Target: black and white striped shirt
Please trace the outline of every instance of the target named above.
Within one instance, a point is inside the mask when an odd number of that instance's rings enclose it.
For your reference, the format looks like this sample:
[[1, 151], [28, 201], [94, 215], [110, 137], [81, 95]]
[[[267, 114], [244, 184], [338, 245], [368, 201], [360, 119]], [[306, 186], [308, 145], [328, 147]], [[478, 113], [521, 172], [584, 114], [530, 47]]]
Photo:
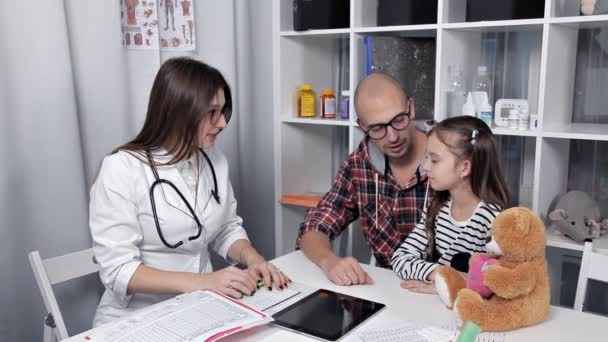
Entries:
[[428, 261], [428, 254], [426, 250], [428, 243], [425, 226], [426, 209], [423, 213], [423, 217], [413, 230], [395, 252], [391, 258], [392, 267], [396, 274], [403, 279], [414, 279], [428, 282], [428, 276], [438, 265], [450, 265], [451, 260], [454, 255], [461, 252], [470, 253], [482, 253], [486, 251], [486, 244], [485, 240], [488, 235], [492, 224], [495, 218], [501, 210], [496, 206], [487, 204], [481, 201], [468, 221], [456, 221], [451, 214], [451, 207], [452, 201], [448, 200], [440, 210], [436, 222], [435, 244], [440, 257], [436, 263]]

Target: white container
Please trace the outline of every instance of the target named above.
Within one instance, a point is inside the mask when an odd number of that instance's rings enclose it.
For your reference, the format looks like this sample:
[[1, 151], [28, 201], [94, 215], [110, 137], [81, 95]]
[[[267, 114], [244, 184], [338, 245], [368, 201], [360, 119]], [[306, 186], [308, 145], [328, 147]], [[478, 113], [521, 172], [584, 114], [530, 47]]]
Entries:
[[529, 123], [529, 128], [530, 130], [534, 130], [538, 129], [538, 114], [530, 114]]
[[473, 94], [474, 105], [476, 106], [477, 111], [483, 100], [483, 91], [487, 94], [489, 103], [493, 103], [492, 88], [492, 82], [489, 76], [488, 68], [485, 66], [478, 66], [477, 73], [473, 79], [471, 87], [471, 91]]
[[476, 116], [475, 107], [473, 103], [473, 99], [470, 91], [467, 96], [467, 101], [463, 104], [462, 109], [462, 115], [475, 116]]
[[489, 104], [488, 99], [487, 93], [484, 92], [484, 94], [482, 102], [478, 110], [478, 117], [487, 124], [490, 129], [492, 127], [493, 115], [493, 109], [491, 105]]
[[448, 85], [446, 89], [447, 109], [447, 113], [448, 117], [456, 116], [460, 115], [460, 113], [466, 100], [467, 94], [466, 87], [464, 83], [464, 71], [460, 65], [449, 65], [448, 68], [449, 79], [448, 80]]
[[519, 130], [527, 130], [529, 129], [530, 119], [530, 115], [527, 113], [520, 113], [519, 120]]
[[513, 129], [518, 129], [519, 125], [519, 121], [520, 115], [519, 111], [516, 109], [511, 109], [510, 112], [508, 119], [508, 128]]

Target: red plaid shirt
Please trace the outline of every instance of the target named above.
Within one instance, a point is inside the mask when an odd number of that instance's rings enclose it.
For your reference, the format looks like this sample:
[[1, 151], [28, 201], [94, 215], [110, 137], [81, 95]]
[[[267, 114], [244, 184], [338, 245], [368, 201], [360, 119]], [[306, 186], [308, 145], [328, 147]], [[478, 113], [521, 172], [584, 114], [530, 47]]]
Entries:
[[[377, 261], [378, 266], [391, 268], [390, 257], [420, 220], [427, 186], [427, 177], [420, 166], [414, 176], [403, 188], [399, 185], [389, 169], [387, 157], [373, 144], [364, 139], [359, 146], [345, 161], [336, 176], [332, 188], [323, 197], [316, 208], [309, 209], [300, 228], [295, 248], [299, 248], [299, 242], [304, 233], [312, 231], [324, 232], [332, 241], [354, 220], [360, 217], [362, 231]], [[376, 184], [374, 174], [378, 174], [378, 184]], [[376, 202], [376, 187], [378, 187], [378, 202]], [[376, 222], [376, 207], [377, 215], [378, 222]]]

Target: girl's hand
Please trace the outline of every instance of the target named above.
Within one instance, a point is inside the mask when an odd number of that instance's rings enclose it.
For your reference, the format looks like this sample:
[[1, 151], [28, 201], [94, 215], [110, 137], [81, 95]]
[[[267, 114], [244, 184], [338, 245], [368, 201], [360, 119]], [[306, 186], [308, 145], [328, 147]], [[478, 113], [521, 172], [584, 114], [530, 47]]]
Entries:
[[256, 283], [263, 280], [264, 286], [271, 290], [273, 284], [276, 289], [282, 290], [288, 286], [291, 281], [289, 277], [288, 277], [274, 265], [264, 260], [259, 262], [250, 264], [247, 271], [251, 279]]
[[426, 283], [422, 281], [416, 280], [407, 280], [403, 282], [402, 282], [400, 286], [404, 289], [408, 290], [412, 292], [419, 293], [433, 294], [437, 294], [434, 282], [430, 283]]

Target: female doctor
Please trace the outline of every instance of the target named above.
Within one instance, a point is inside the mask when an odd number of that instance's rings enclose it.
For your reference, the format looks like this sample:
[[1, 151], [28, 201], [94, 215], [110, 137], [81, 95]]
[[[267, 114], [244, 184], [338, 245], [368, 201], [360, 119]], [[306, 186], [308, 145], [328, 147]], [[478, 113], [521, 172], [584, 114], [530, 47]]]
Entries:
[[[273, 265], [269, 263], [252, 247], [242, 226], [242, 220], [236, 213], [236, 202], [228, 175], [227, 159], [214, 145], [217, 136], [226, 126], [231, 116], [232, 102], [230, 88], [221, 73], [213, 67], [189, 58], [175, 58], [164, 62], [155, 78], [150, 97], [146, 119], [143, 128], [134, 140], [118, 148], [103, 160], [98, 176], [91, 190], [90, 209], [90, 227], [96, 260], [101, 265], [100, 276], [106, 289], [97, 308], [94, 326], [106, 323], [125, 314], [169, 298], [177, 294], [206, 289], [212, 289], [236, 298], [254, 293], [258, 281], [262, 280], [269, 289], [286, 287], [291, 280]], [[232, 264], [240, 263], [248, 269], [242, 270], [232, 266], [216, 271], [211, 268], [208, 246]]]

